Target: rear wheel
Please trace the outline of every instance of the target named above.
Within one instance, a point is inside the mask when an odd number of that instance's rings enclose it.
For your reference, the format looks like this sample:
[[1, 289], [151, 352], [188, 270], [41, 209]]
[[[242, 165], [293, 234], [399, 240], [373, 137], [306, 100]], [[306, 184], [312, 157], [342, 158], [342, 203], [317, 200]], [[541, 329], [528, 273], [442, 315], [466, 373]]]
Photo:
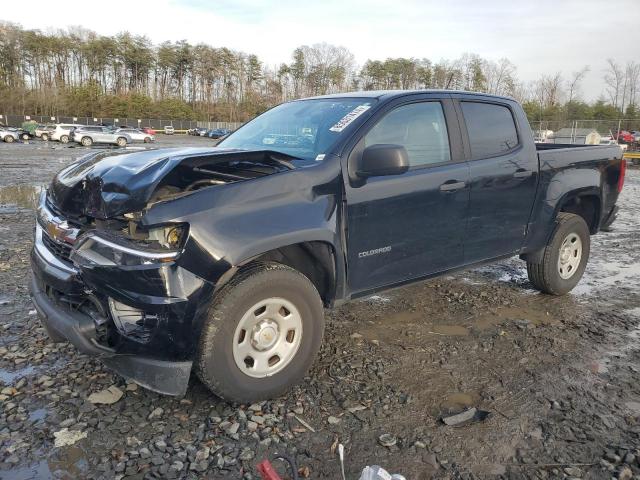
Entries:
[[83, 137], [81, 140], [81, 144], [84, 146], [88, 147], [92, 145], [93, 143], [93, 141], [91, 137]]
[[240, 273], [217, 293], [203, 326], [197, 356], [197, 371], [201, 380], [215, 394], [225, 399], [242, 403], [272, 398], [283, 393], [292, 385], [302, 380], [320, 346], [324, 330], [324, 314], [322, 302], [316, 288], [307, 277], [292, 268], [276, 263], [265, 263], [255, 265]]
[[145, 137], [144, 139], [144, 143], [150, 143], [151, 141], [150, 137]]
[[30, 139], [30, 137], [27, 133], [23, 133], [25, 134], [22, 134], [21, 138], [26, 141]]
[[127, 141], [126, 138], [122, 137], [118, 137], [116, 141], [117, 145], [121, 147], [125, 147], [127, 145]]
[[69, 138], [68, 135], [62, 135], [60, 138], [60, 142], [64, 144], [68, 143], [69, 142]]
[[13, 136], [9, 135], [8, 135], [4, 137], [4, 141], [7, 143], [13, 143], [15, 139], [14, 138]]
[[49, 135], [46, 133], [44, 133], [41, 135], [41, 139], [44, 141], [48, 141], [49, 139]]
[[527, 262], [527, 267], [529, 279], [536, 288], [545, 293], [556, 295], [564, 295], [573, 289], [580, 280], [586, 267], [590, 251], [590, 234], [588, 226], [582, 217], [574, 214], [560, 213], [556, 221], [556, 227], [542, 255], [540, 262]]

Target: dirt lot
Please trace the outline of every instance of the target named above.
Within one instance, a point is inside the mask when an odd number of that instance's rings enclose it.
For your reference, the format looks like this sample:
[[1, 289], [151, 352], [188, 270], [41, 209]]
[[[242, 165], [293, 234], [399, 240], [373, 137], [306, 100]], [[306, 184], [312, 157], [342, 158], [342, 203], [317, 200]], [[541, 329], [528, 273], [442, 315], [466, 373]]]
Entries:
[[[583, 280], [573, 294], [560, 298], [541, 295], [530, 288], [523, 265], [518, 259], [435, 280], [358, 301], [326, 314], [328, 323], [324, 346], [307, 380], [284, 397], [250, 406], [230, 405], [213, 397], [194, 377], [184, 400], [163, 397], [130, 384], [67, 344], [50, 344], [30, 303], [27, 286], [33, 219], [31, 204], [37, 191], [64, 165], [82, 154], [85, 150], [37, 142], [0, 146], [0, 479], [63, 478], [257, 478], [255, 464], [277, 452], [296, 458], [302, 477], [341, 479], [335, 445], [344, 443], [346, 478], [357, 479], [364, 465], [379, 464], [410, 479], [449, 478], [640, 478], [640, 363], [640, 170], [630, 170], [614, 232], [593, 236], [592, 257]], [[460, 426], [445, 426], [440, 418], [471, 406], [489, 414]], [[115, 385], [124, 395], [113, 404], [94, 404], [88, 397]], [[161, 136], [159, 143], [211, 145], [211, 139]], [[66, 437], [72, 445], [54, 446]], [[284, 476], [284, 464], [275, 463]]]

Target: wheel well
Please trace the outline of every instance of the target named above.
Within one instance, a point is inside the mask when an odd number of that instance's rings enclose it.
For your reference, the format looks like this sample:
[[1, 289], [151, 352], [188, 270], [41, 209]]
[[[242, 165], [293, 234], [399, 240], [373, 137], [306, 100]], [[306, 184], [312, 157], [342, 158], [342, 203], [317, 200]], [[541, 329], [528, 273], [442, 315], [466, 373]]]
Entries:
[[561, 212], [572, 213], [581, 216], [586, 222], [591, 234], [593, 234], [597, 232], [599, 222], [598, 221], [600, 214], [600, 198], [596, 195], [575, 195], [566, 199], [559, 210]]
[[326, 306], [330, 304], [335, 294], [335, 259], [333, 247], [327, 243], [319, 241], [310, 241], [286, 246], [266, 252], [252, 259], [247, 265], [256, 262], [272, 261], [286, 265], [297, 270], [309, 278], [316, 288]]

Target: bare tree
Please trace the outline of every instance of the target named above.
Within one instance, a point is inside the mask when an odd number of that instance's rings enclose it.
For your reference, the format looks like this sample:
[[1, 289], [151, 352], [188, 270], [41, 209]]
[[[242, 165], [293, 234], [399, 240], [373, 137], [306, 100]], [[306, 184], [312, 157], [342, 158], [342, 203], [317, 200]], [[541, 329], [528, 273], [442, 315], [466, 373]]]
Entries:
[[604, 80], [607, 86], [606, 90], [612, 104], [616, 109], [620, 109], [619, 103], [621, 98], [623, 97], [624, 73], [620, 65], [611, 58], [607, 59], [608, 68], [604, 76]]
[[572, 101], [580, 96], [580, 85], [582, 81], [586, 75], [590, 70], [590, 66], [585, 66], [580, 70], [572, 73], [571, 78], [567, 81], [568, 97], [568, 103], [571, 103]]
[[512, 93], [514, 83], [515, 67], [508, 59], [502, 58], [496, 62], [488, 61], [485, 63], [484, 74], [486, 85], [486, 91], [491, 94], [504, 95], [508, 95]]
[[626, 79], [625, 83], [627, 87], [628, 93], [628, 105], [631, 106], [631, 105], [636, 106], [637, 94], [640, 87], [640, 64], [632, 61], [627, 63], [625, 71], [625, 75]]

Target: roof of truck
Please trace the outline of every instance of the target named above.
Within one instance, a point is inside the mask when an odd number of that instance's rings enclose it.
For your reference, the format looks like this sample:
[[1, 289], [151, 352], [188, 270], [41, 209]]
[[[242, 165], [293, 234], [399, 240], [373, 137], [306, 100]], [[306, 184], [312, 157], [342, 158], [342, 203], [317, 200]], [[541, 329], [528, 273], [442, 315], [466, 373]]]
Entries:
[[490, 98], [498, 98], [511, 101], [515, 101], [512, 97], [489, 94], [481, 92], [477, 92], [458, 90], [434, 89], [424, 89], [420, 90], [381, 90], [359, 91], [339, 93], [298, 99], [301, 100], [327, 98], [365, 98], [390, 99], [410, 95], [430, 93], [431, 94], [456, 94], [474, 96], [482, 96]]

